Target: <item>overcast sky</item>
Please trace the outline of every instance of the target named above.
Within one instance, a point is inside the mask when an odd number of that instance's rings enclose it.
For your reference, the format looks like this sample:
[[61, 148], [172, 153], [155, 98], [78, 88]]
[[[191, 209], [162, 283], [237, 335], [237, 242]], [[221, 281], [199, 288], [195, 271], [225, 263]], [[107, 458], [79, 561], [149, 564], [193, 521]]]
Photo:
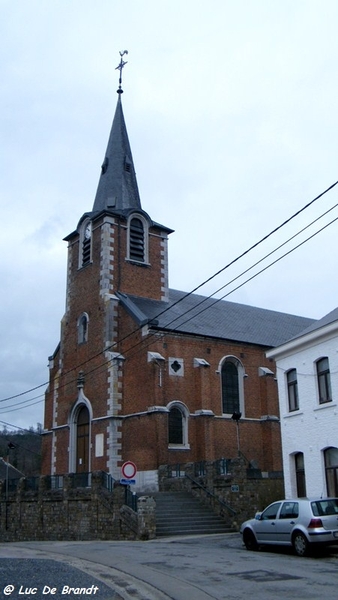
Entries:
[[[143, 209], [155, 220], [174, 229], [169, 246], [170, 287], [189, 292], [337, 181], [338, 4], [336, 0], [208, 0], [130, 0], [125, 3], [112, 0], [0, 0], [1, 98], [1, 295], [0, 400], [18, 394], [48, 381], [47, 363], [57, 344], [65, 302], [66, 244], [62, 239], [74, 230], [83, 212], [91, 211], [117, 99], [119, 51], [128, 49], [127, 64], [123, 72], [123, 107], [134, 159]], [[337, 222], [227, 298], [233, 301], [318, 318], [337, 306]], [[338, 185], [275, 235], [199, 291], [210, 295], [338, 202]], [[0, 404], [0, 420], [23, 428], [43, 421], [42, 389]], [[248, 277], [338, 216], [337, 208], [286, 247], [255, 268]], [[217, 295], [225, 294], [245, 279], [241, 279]], [[40, 403], [26, 407], [29, 398]]]

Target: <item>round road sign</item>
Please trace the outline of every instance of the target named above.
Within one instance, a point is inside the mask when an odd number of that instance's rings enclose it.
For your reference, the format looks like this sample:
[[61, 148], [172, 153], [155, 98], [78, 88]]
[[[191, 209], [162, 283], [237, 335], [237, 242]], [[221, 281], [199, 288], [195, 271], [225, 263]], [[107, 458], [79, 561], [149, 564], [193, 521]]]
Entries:
[[122, 466], [122, 474], [125, 479], [132, 479], [135, 477], [137, 470], [136, 466], [133, 462], [129, 461], [126, 461]]

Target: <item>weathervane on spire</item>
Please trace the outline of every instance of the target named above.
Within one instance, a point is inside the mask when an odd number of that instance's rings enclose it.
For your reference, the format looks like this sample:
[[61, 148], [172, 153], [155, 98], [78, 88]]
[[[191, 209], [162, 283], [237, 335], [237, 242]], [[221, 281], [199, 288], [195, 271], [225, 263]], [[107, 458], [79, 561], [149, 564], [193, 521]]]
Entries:
[[123, 60], [123, 56], [126, 54], [128, 54], [128, 51], [126, 50], [119, 52], [121, 59], [120, 57], [120, 62], [118, 66], [117, 66], [115, 70], [119, 70], [120, 71], [119, 82], [119, 88], [117, 91], [118, 94], [122, 94], [123, 92], [121, 85], [122, 87], [122, 70], [127, 63], [128, 62]]

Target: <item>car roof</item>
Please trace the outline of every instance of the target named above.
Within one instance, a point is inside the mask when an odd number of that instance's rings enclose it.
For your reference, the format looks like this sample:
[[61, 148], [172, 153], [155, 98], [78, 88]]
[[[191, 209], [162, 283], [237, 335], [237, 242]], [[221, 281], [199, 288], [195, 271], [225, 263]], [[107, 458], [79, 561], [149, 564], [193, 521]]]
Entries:
[[298, 497], [296, 498], [288, 498], [277, 500], [271, 503], [272, 504], [278, 502], [307, 502], [326, 501], [333, 500], [338, 501], [338, 497]]

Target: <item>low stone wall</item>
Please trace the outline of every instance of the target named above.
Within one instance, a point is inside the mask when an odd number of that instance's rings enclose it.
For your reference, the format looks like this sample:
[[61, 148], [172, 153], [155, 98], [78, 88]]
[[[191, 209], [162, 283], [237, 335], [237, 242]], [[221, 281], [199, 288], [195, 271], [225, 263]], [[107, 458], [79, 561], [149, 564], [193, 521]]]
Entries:
[[[284, 481], [282, 472], [270, 473], [262, 472], [258, 469], [252, 469], [244, 457], [223, 461], [219, 461], [200, 463], [187, 463], [173, 466], [165, 465], [159, 468], [159, 479], [160, 491], [189, 491], [201, 501], [209, 506], [228, 523], [229, 527], [239, 528], [241, 523], [247, 519], [251, 518], [270, 503], [284, 497]], [[207, 494], [207, 490], [212, 494]]]
[[154, 499], [145, 497], [138, 500], [138, 513], [125, 506], [125, 488], [119, 484], [115, 484], [110, 491], [102, 487], [101, 473], [91, 473], [90, 487], [73, 487], [71, 476], [63, 476], [63, 489], [49, 489], [49, 477], [41, 477], [36, 480], [35, 489], [27, 489], [27, 480], [21, 478], [15, 491], [8, 492], [4, 483], [0, 499], [0, 529], [1, 541], [62, 540], [90, 540], [149, 539], [156, 535]]

